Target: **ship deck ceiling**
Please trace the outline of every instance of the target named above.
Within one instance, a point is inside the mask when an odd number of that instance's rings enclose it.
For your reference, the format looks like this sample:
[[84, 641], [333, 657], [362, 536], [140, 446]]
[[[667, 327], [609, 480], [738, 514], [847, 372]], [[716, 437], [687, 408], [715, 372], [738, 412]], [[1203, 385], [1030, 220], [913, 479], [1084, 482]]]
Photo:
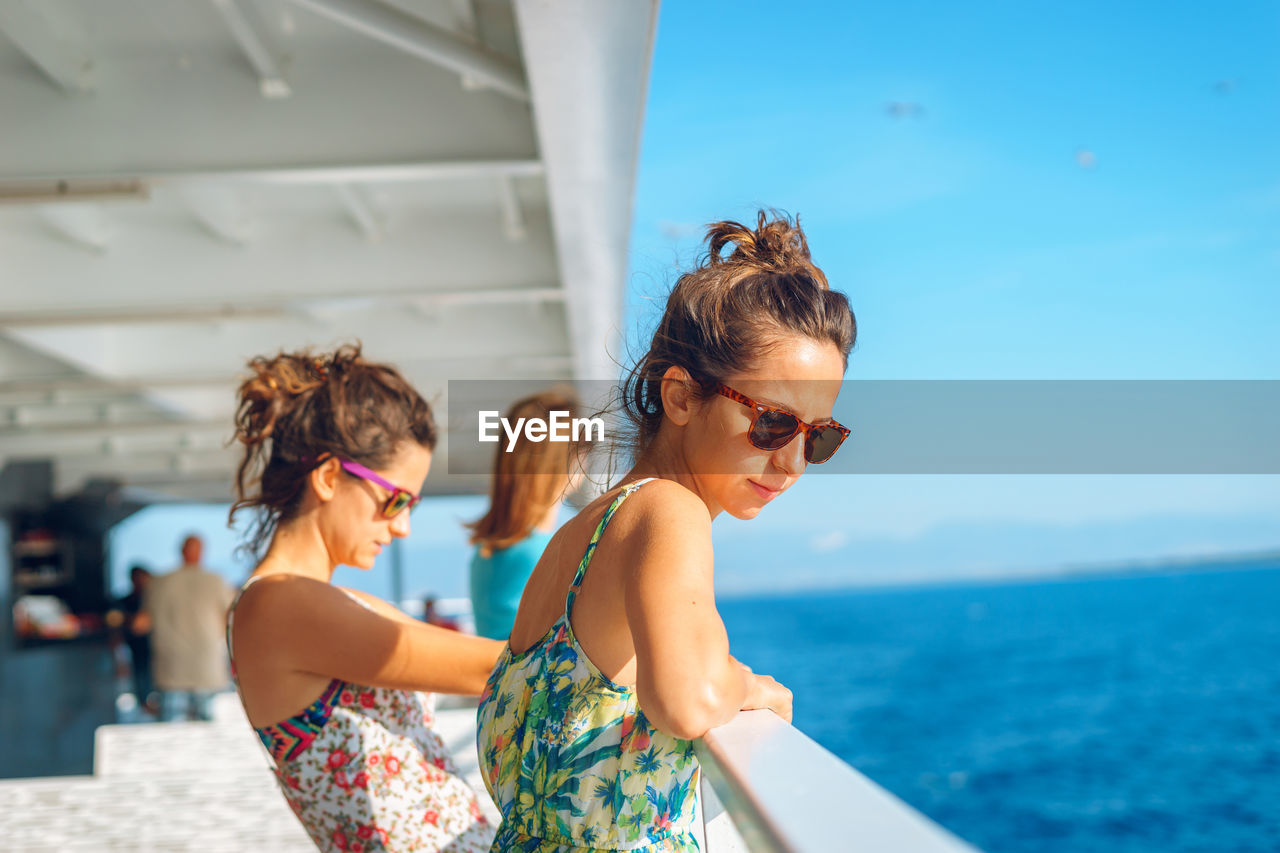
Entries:
[[[226, 500], [236, 453], [227, 447], [237, 382], [252, 355], [360, 340], [370, 358], [396, 363], [431, 400], [442, 401], [448, 379], [607, 379], [614, 375], [632, 194], [657, 2], [606, 4], [518, 0], [186, 0], [179, 3], [0, 0], [0, 460], [53, 459], [57, 493], [68, 494], [97, 479], [118, 482], [161, 498]], [[476, 477], [452, 477], [439, 465], [427, 484], [431, 494], [483, 489]]]

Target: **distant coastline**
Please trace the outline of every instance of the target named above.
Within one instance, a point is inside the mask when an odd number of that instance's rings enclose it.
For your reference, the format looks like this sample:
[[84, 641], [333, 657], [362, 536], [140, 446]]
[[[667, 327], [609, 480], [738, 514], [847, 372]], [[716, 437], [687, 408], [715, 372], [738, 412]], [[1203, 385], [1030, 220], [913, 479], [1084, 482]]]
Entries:
[[1193, 574], [1280, 568], [1280, 548], [1194, 555], [1169, 555], [1139, 559], [1067, 564], [1035, 571], [1021, 570], [1005, 570], [940, 578], [936, 576], [901, 577], [892, 579], [824, 584], [816, 583], [784, 588], [770, 587], [726, 589], [718, 595], [726, 599], [803, 596], [818, 593], [870, 593], [927, 589], [996, 586], [1018, 586], [1095, 579], [1135, 577], [1178, 574]]
[[1219, 571], [1256, 568], [1261, 564], [1273, 563], [1280, 566], [1280, 548], [1239, 552], [1159, 557], [1137, 560], [1071, 564], [1063, 566], [1057, 573], [1057, 577], [1106, 576], [1117, 576], [1154, 573], [1168, 574], [1186, 572]]

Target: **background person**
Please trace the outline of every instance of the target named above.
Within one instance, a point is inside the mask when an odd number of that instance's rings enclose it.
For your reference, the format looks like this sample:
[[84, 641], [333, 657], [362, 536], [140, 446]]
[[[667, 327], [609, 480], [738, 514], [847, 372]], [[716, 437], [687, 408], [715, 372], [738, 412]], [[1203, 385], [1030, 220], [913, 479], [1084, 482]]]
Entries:
[[238, 498], [231, 511], [257, 510], [259, 520], [248, 545], [263, 558], [231, 608], [226, 633], [245, 713], [271, 756], [283, 794], [318, 847], [324, 850], [382, 849], [476, 853], [487, 850], [494, 830], [480, 812], [475, 793], [456, 771], [444, 742], [431, 728], [434, 706], [426, 690], [475, 695], [481, 691], [501, 647], [497, 642], [425, 624], [372, 595], [331, 585], [339, 564], [370, 570], [382, 549], [410, 533], [410, 514], [429, 470], [437, 434], [428, 405], [393, 367], [366, 361], [356, 345], [317, 359], [305, 352], [255, 358], [240, 391], [235, 434], [246, 450], [235, 481]]
[[213, 694], [228, 687], [229, 679], [228, 662], [223, 640], [226, 613], [232, 598], [232, 590], [222, 577], [202, 567], [203, 542], [197, 535], [188, 535], [181, 545], [182, 564], [172, 572], [152, 579], [144, 596], [144, 612], [138, 621], [140, 626], [150, 625], [153, 682], [161, 694], [161, 717], [168, 721], [176, 720], [184, 710], [189, 719], [208, 720], [212, 718], [210, 706]]
[[[509, 452], [507, 443], [500, 441], [495, 456], [489, 506], [485, 516], [466, 526], [471, 532], [470, 541], [475, 547], [469, 571], [470, 593], [477, 635], [505, 641], [510, 633], [524, 588], [554, 531], [563, 499], [573, 486], [583, 443], [542, 441], [530, 441], [522, 430]], [[562, 392], [549, 391], [529, 396], [514, 403], [504, 417], [511, 423], [534, 417], [549, 422], [552, 411], [567, 411], [569, 420], [578, 417], [579, 406], [575, 398]]]
[[438, 599], [433, 595], [427, 595], [423, 602], [423, 621], [431, 625], [457, 631], [462, 629], [458, 621], [441, 613], [438, 608]]
[[148, 713], [155, 714], [160, 710], [153, 693], [152, 664], [150, 622], [143, 609], [145, 594], [153, 576], [145, 566], [134, 564], [129, 571], [132, 590], [114, 603], [113, 608], [119, 615], [119, 634], [130, 653], [130, 665], [135, 699], [139, 707]]

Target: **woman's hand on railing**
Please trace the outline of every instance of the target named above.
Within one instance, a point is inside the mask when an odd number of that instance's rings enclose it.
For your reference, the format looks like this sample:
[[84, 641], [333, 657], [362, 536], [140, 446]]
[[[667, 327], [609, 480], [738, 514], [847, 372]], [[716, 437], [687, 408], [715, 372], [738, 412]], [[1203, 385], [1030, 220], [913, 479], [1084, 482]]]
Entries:
[[767, 709], [772, 711], [789, 724], [792, 720], [792, 692], [769, 675], [754, 674], [751, 669], [738, 662], [749, 678], [748, 691], [741, 710]]

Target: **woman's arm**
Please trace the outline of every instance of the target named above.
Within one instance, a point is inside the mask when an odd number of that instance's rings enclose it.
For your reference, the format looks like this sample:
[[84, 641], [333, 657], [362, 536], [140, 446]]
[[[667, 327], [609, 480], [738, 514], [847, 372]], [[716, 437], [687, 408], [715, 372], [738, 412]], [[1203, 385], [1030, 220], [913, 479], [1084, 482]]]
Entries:
[[253, 643], [273, 650], [282, 668], [375, 686], [471, 695], [480, 695], [504, 644], [428, 625], [403, 615], [378, 599], [370, 602], [377, 612], [352, 599], [345, 591], [316, 580], [289, 575], [268, 576], [255, 583], [251, 594], [243, 596], [237, 610], [237, 640], [241, 622], [250, 624]]
[[727, 634], [714, 602], [711, 519], [702, 500], [679, 484], [660, 480], [636, 491], [628, 500], [635, 521], [627, 533], [624, 551], [632, 555], [625, 576], [625, 604], [636, 654], [638, 700], [647, 717], [658, 728], [677, 737], [694, 738], [731, 719], [738, 709], [767, 706], [790, 718], [790, 692], [767, 676], [757, 676], [730, 656]]
[[366, 603], [380, 614], [392, 619], [408, 622], [412, 624], [428, 624], [421, 620], [415, 619], [389, 603], [369, 593], [345, 587], [336, 588], [347, 594], [358, 598]]

